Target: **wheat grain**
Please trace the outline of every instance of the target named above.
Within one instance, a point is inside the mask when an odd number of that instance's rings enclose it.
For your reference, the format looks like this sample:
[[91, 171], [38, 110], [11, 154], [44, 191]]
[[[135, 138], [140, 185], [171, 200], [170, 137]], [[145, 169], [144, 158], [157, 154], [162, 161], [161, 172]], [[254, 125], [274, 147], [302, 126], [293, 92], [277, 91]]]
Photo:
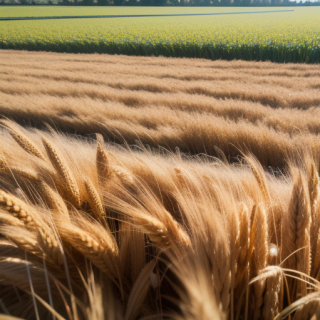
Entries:
[[99, 219], [103, 218], [105, 215], [105, 211], [102, 204], [98, 191], [96, 189], [90, 179], [86, 178], [84, 180], [85, 187], [88, 195], [88, 201], [96, 218]]
[[34, 209], [29, 206], [22, 201], [12, 195], [0, 190], [0, 205], [1, 209], [5, 211], [15, 218], [21, 222], [28, 228], [32, 230], [34, 228], [39, 231], [40, 236], [39, 240], [41, 240], [43, 245], [47, 252], [50, 257], [54, 260], [61, 262], [60, 250], [58, 242], [56, 238], [49, 227], [41, 218]]
[[314, 162], [311, 162], [308, 174], [308, 184], [310, 199], [310, 204], [312, 212], [312, 219], [314, 219], [314, 212], [317, 205], [319, 190], [318, 191], [319, 185], [319, 178], [317, 170]]
[[114, 175], [118, 177], [118, 178], [124, 185], [129, 186], [133, 186], [134, 184], [134, 180], [132, 176], [128, 171], [123, 168], [119, 166], [112, 166], [111, 170]]
[[19, 145], [27, 152], [45, 161], [45, 157], [36, 145], [19, 129], [18, 128], [17, 124], [14, 123], [10, 121], [1, 119], [0, 122], [3, 126], [7, 128], [12, 136]]
[[277, 268], [273, 274], [266, 279], [266, 287], [264, 297], [264, 304], [262, 310], [261, 317], [263, 320], [274, 319], [277, 314], [282, 310], [283, 303], [282, 299], [283, 295], [283, 274], [282, 270]]
[[68, 220], [70, 220], [69, 213], [68, 209], [62, 197], [44, 182], [41, 183], [41, 188], [46, 202], [50, 209], [53, 209], [58, 211], [60, 215], [61, 215]]
[[[268, 231], [267, 227], [266, 214], [262, 204], [256, 205], [254, 219], [251, 232], [250, 241], [250, 245], [253, 245], [254, 251], [252, 257], [252, 266], [251, 273], [253, 276], [257, 276], [261, 270], [265, 269], [267, 265], [268, 257]], [[261, 309], [263, 302], [263, 297], [266, 285], [265, 280], [259, 280], [254, 285], [254, 302], [253, 319], [259, 319], [261, 313]]]
[[81, 201], [79, 189], [76, 181], [72, 173], [67, 164], [60, 153], [56, 148], [50, 141], [45, 138], [41, 138], [45, 147], [49, 158], [53, 166], [57, 171], [63, 180], [67, 190], [71, 197], [72, 201], [76, 207], [80, 207]]
[[118, 250], [108, 232], [105, 230], [96, 228], [99, 225], [90, 225], [89, 221], [86, 222], [80, 219], [81, 223], [85, 222], [87, 224], [81, 228], [69, 222], [63, 221], [57, 222], [58, 231], [63, 241], [69, 244], [84, 255], [88, 259], [112, 280], [115, 280], [117, 273], [115, 266], [114, 257], [118, 255]]
[[236, 241], [235, 247], [238, 248], [237, 266], [237, 270], [236, 281], [235, 286], [239, 285], [242, 281], [244, 276], [248, 271], [249, 264], [248, 263], [248, 253], [250, 242], [250, 225], [249, 220], [248, 209], [245, 204], [242, 203], [239, 209], [239, 221], [240, 225], [239, 226], [240, 234]]
[[261, 166], [254, 158], [246, 157], [245, 159], [249, 164], [253, 174], [258, 184], [262, 194], [265, 202], [268, 203], [270, 202], [270, 196], [268, 190], [266, 179], [262, 168]]
[[[292, 254], [297, 250], [299, 250], [285, 262], [285, 266], [309, 275], [310, 273], [310, 240], [309, 235], [310, 233], [311, 217], [309, 197], [305, 183], [305, 182], [300, 171], [295, 179], [291, 199], [289, 204], [288, 213], [284, 219], [285, 219], [282, 224], [282, 233], [283, 237], [282, 242], [282, 259], [284, 259]], [[306, 285], [299, 282], [298, 284], [297, 294], [306, 295]]]
[[100, 134], [96, 134], [97, 145], [96, 160], [97, 173], [98, 173], [99, 180], [102, 184], [103, 183], [105, 178], [106, 180], [110, 174], [109, 163], [109, 161], [107, 153], [105, 149], [104, 148], [104, 140], [102, 135]]
[[7, 171], [9, 168], [5, 157], [3, 153], [0, 153], [0, 170], [2, 170]]

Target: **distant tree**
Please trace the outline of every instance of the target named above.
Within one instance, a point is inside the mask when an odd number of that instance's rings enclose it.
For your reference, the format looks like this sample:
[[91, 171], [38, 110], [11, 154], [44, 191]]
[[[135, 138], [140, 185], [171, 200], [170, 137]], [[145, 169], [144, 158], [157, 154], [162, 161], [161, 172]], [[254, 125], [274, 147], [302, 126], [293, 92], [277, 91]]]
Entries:
[[242, 5], [247, 6], [249, 6], [253, 4], [252, 1], [253, 0], [242, 0]]
[[140, 0], [140, 4], [143, 6], [147, 6], [151, 5], [151, 1], [149, 0]]
[[230, 4], [230, 0], [221, 0], [221, 5], [224, 6], [228, 6]]
[[241, 0], [234, 0], [233, 4], [237, 6], [241, 6], [243, 3], [243, 1]]
[[153, 0], [153, 4], [157, 6], [163, 6], [168, 2], [165, 0]]
[[109, 4], [109, 1], [107, 0], [97, 0], [97, 4], [100, 6], [104, 6]]

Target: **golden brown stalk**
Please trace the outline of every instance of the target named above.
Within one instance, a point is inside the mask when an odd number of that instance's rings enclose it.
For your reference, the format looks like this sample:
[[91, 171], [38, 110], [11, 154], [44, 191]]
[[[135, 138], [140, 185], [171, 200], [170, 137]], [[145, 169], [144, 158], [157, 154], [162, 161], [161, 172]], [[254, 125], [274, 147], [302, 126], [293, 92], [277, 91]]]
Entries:
[[[311, 218], [309, 196], [306, 185], [301, 173], [300, 171], [294, 181], [291, 199], [289, 205], [288, 212], [282, 224], [282, 260], [293, 254], [284, 264], [285, 267], [293, 269], [309, 275], [310, 273], [310, 240], [309, 236], [310, 232]], [[306, 285], [298, 281], [297, 286], [296, 293], [291, 292], [293, 294], [292, 298], [298, 297], [306, 294]]]
[[55, 260], [61, 260], [60, 251], [59, 245], [56, 238], [48, 226], [39, 215], [34, 208], [33, 208], [14, 196], [7, 193], [1, 190], [0, 193], [0, 208], [4, 211], [8, 213], [23, 223], [27, 228], [31, 230], [35, 229], [39, 231], [41, 237], [37, 240], [42, 242], [42, 246], [47, 252], [48, 256]]
[[11, 214], [5, 213], [7, 211], [1, 212], [0, 210], [0, 224], [1, 226], [6, 225], [21, 227], [24, 226], [24, 223], [16, 218], [17, 217], [12, 216]]
[[36, 226], [36, 222], [34, 220], [34, 214], [27, 209], [27, 205], [17, 198], [1, 190], [0, 193], [0, 203], [1, 209], [9, 213], [18, 219], [26, 225], [31, 227]]
[[150, 280], [150, 276], [157, 263], [155, 259], [149, 262], [141, 271], [137, 279], [134, 284], [129, 296], [128, 301], [125, 317], [124, 320], [132, 320], [136, 319], [139, 314], [142, 305], [147, 296], [151, 282]]
[[316, 299], [311, 300], [304, 304], [299, 307], [295, 313], [292, 319], [295, 320], [315, 320], [319, 319], [320, 315], [320, 299], [318, 298]]
[[309, 165], [308, 180], [308, 185], [310, 200], [310, 205], [311, 209], [312, 219], [315, 219], [314, 214], [317, 204], [319, 192], [318, 187], [319, 189], [319, 178], [317, 170], [314, 162], [311, 162], [310, 167]]
[[182, 228], [172, 217], [165, 209], [163, 222], [156, 218], [137, 210], [130, 215], [130, 217], [132, 222], [135, 227], [137, 227], [148, 236], [151, 241], [156, 244], [159, 248], [163, 249], [167, 248], [172, 245], [181, 245], [189, 247], [191, 246], [191, 242], [188, 235]]
[[240, 212], [239, 217], [239, 228], [240, 234], [236, 241], [236, 247], [240, 249], [238, 250], [237, 263], [237, 272], [235, 282], [235, 286], [238, 286], [242, 281], [244, 276], [248, 271], [248, 254], [250, 242], [250, 226], [248, 210], [247, 206], [245, 204], [241, 204], [239, 211]]
[[112, 173], [116, 175], [123, 184], [127, 186], [133, 186], [134, 184], [134, 180], [131, 174], [129, 173], [123, 168], [119, 166], [112, 166], [111, 171]]
[[[313, 260], [313, 268], [311, 276], [316, 278], [319, 272], [320, 268], [320, 233], [318, 230], [317, 237], [316, 248], [315, 252], [312, 256]], [[317, 280], [319, 280], [318, 277]]]
[[4, 170], [5, 171], [9, 170], [9, 166], [8, 165], [5, 157], [3, 153], [1, 151], [0, 156], [0, 170]]
[[249, 164], [253, 174], [259, 186], [261, 192], [263, 196], [264, 201], [267, 203], [271, 202], [270, 201], [270, 197], [264, 172], [262, 167], [260, 163], [255, 159], [250, 157], [246, 157], [245, 159]]
[[118, 255], [118, 249], [112, 236], [102, 227], [97, 224], [93, 224], [81, 217], [77, 219], [82, 222], [82, 226], [77, 226], [68, 221], [62, 221], [64, 220], [57, 221], [57, 227], [60, 235], [63, 242], [67, 243], [78, 251], [109, 277], [114, 280], [117, 276], [117, 272], [114, 264], [115, 262], [114, 258]]
[[42, 182], [41, 185], [42, 192], [46, 201], [47, 204], [50, 209], [57, 210], [59, 213], [61, 215], [68, 220], [70, 220], [69, 213], [68, 209], [63, 199], [60, 195], [60, 194], [56, 192], [44, 182]]
[[[13, 243], [20, 249], [26, 251], [35, 255], [38, 257], [42, 258], [44, 254], [43, 250], [40, 246], [36, 235], [25, 228], [23, 223], [8, 214], [0, 213], [0, 233], [9, 240]], [[51, 262], [56, 262], [55, 260]]]
[[85, 178], [84, 181], [84, 182], [88, 197], [88, 201], [96, 218], [99, 220], [104, 216], [105, 216], [105, 211], [102, 204], [101, 199], [98, 192], [92, 182], [89, 178]]
[[[298, 203], [294, 203], [293, 199], [291, 199], [290, 206], [289, 211], [294, 210], [294, 204], [296, 210], [295, 214], [297, 217], [296, 232], [297, 236], [296, 241], [296, 250], [301, 249], [297, 254], [297, 270], [302, 272], [310, 276], [310, 270], [311, 266], [310, 259], [310, 237], [311, 215], [311, 211], [309, 199], [306, 186], [302, 181], [301, 175], [299, 180], [302, 186], [301, 186], [299, 191], [292, 191], [296, 192], [296, 196], [299, 196], [299, 199], [295, 198]], [[302, 290], [301, 294], [306, 296], [306, 285], [303, 284], [301, 290]]]
[[282, 309], [283, 286], [283, 274], [281, 269], [276, 268], [274, 273], [269, 276], [266, 280], [266, 287], [264, 297], [264, 303], [261, 315], [261, 319], [266, 320], [273, 319]]
[[53, 166], [64, 181], [67, 191], [72, 200], [72, 202], [76, 207], [80, 207], [81, 203], [80, 192], [76, 181], [70, 169], [60, 153], [57, 149], [52, 142], [43, 137], [42, 140], [46, 150], [49, 158]]
[[36, 171], [33, 170], [28, 168], [24, 168], [12, 167], [10, 168], [12, 175], [16, 178], [20, 178], [20, 177], [30, 181], [31, 182], [35, 183], [39, 182], [39, 178]]
[[[250, 276], [254, 277], [258, 276], [260, 271], [266, 268], [268, 260], [268, 231], [267, 226], [266, 213], [261, 203], [256, 206], [255, 212], [254, 219], [250, 236], [250, 245], [253, 246], [252, 262]], [[253, 319], [259, 319], [261, 314], [261, 308], [263, 304], [263, 297], [265, 289], [265, 278], [254, 283], [254, 294]]]
[[16, 124], [11, 121], [5, 120], [1, 119], [3, 120], [0, 120], [0, 123], [8, 129], [11, 135], [20, 146], [27, 152], [45, 161], [45, 157], [41, 151], [24, 133], [19, 129], [17, 124]]
[[102, 135], [100, 134], [96, 134], [97, 145], [96, 162], [97, 170], [99, 181], [103, 182], [108, 176], [110, 173], [109, 166], [109, 162], [108, 155], [104, 147], [104, 140]]
[[319, 264], [319, 259], [317, 256], [317, 251], [319, 251], [318, 246], [318, 236], [320, 228], [320, 219], [318, 214], [320, 209], [318, 201], [319, 195], [319, 179], [317, 169], [313, 160], [308, 166], [308, 170], [307, 174], [308, 180], [308, 187], [310, 200], [311, 216], [310, 244], [311, 248], [312, 266], [311, 274], [316, 276], [317, 272], [315, 269], [319, 269], [320, 265]]
[[[229, 215], [228, 228], [230, 248], [230, 292], [230, 306], [231, 320], [234, 316], [234, 296], [235, 280], [237, 265], [237, 261], [239, 256], [240, 250], [240, 224], [238, 216], [238, 212], [232, 210], [232, 211]], [[229, 295], [228, 298], [229, 301]]]
[[168, 247], [170, 243], [169, 242], [169, 236], [168, 231], [164, 224], [162, 223], [157, 219], [147, 215], [142, 215], [142, 214], [138, 216], [137, 215], [132, 219], [133, 223], [136, 227], [141, 228], [143, 232], [147, 235], [150, 240], [158, 246], [158, 247], [163, 249]]

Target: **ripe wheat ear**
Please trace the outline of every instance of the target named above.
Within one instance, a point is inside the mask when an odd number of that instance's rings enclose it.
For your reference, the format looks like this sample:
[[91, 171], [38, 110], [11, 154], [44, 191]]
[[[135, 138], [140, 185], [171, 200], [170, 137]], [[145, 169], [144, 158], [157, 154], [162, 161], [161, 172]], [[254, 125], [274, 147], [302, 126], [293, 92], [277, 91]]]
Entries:
[[1, 124], [8, 129], [11, 135], [20, 146], [27, 152], [39, 158], [40, 159], [45, 161], [46, 159], [45, 157], [38, 147], [24, 134], [14, 122], [7, 120], [0, 120], [0, 124]]

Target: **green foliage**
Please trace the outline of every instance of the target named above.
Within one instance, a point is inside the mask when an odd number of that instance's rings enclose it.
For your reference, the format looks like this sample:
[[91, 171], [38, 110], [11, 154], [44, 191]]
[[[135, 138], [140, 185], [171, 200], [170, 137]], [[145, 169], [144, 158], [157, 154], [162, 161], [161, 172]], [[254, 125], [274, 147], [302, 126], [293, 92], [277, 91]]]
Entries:
[[[320, 62], [320, 25], [317, 20], [320, 15], [320, 8], [295, 8], [293, 12], [238, 15], [173, 17], [131, 18], [56, 20], [22, 21], [12, 21], [0, 22], [0, 49], [13, 49], [64, 52], [79, 53], [100, 53], [138, 55], [149, 55], [175, 57], [193, 57], [213, 59], [219, 59], [268, 60], [278, 62], [302, 62], [313, 63]], [[102, 8], [100, 14], [120, 14], [121, 9], [124, 15], [128, 9], [132, 14], [150, 14], [153, 8], [110, 8], [108, 13], [106, 8]], [[257, 11], [257, 8], [194, 8], [204, 13], [209, 12], [244, 11]], [[161, 8], [162, 12], [154, 8], [159, 15], [165, 11], [173, 13], [177, 10], [186, 13], [190, 8]], [[89, 14], [87, 8], [81, 8], [85, 14]]]

